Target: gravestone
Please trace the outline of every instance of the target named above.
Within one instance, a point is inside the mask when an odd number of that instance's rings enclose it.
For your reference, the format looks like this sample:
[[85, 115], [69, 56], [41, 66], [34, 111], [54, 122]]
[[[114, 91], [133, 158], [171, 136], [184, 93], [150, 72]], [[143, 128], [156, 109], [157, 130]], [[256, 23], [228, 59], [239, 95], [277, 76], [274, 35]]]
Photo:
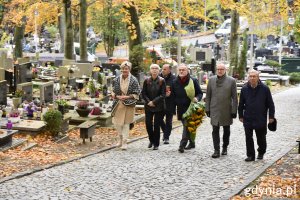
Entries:
[[52, 81], [48, 82], [46, 82], [39, 85], [40, 89], [40, 101], [46, 103], [48, 103], [53, 102], [54, 96], [54, 82]]
[[85, 75], [89, 77], [93, 75], [92, 74], [93, 67], [91, 63], [77, 63], [75, 64], [77, 69], [76, 71], [75, 69], [73, 76], [76, 77], [83, 77], [81, 76]]
[[74, 60], [64, 59], [63, 58], [62, 63], [63, 66], [68, 65], [72, 65], [76, 63], [76, 61]]
[[15, 86], [21, 83], [27, 82], [31, 82], [32, 80], [32, 64], [30, 62], [26, 62], [28, 63], [16, 64], [14, 67], [14, 84]]
[[6, 80], [2, 80], [1, 82], [0, 80], [0, 105], [7, 105], [7, 82]]
[[5, 80], [5, 69], [4, 68], [0, 68], [0, 81]]
[[7, 52], [5, 51], [0, 51], [0, 68], [7, 69], [11, 69], [13, 66], [13, 60], [11, 58], [7, 58]]
[[60, 77], [64, 76], [65, 77], [69, 77], [69, 67], [71, 66], [60, 66], [58, 69], [58, 76]]
[[33, 96], [33, 86], [32, 82], [28, 82], [26, 83], [22, 83], [17, 85], [17, 89], [25, 91], [24, 92], [24, 96], [23, 94], [22, 101], [24, 101], [25, 100], [30, 102], [31, 100], [32, 102]]

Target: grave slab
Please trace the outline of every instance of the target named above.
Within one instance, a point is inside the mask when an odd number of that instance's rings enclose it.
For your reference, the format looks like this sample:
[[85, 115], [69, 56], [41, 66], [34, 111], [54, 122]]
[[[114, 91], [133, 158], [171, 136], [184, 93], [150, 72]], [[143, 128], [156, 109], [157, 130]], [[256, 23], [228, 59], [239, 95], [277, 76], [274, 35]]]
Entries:
[[[26, 131], [31, 132], [36, 132], [40, 131], [45, 127], [45, 123], [44, 121], [32, 120], [21, 120], [20, 122], [13, 124], [12, 130]], [[6, 120], [4, 119], [0, 121], [0, 127], [2, 128], [6, 128]]]

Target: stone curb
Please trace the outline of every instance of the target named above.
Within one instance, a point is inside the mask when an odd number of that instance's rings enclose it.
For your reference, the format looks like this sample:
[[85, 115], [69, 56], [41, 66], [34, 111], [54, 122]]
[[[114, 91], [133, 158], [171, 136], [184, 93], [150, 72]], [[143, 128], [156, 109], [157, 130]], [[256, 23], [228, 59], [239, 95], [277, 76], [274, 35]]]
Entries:
[[[61, 161], [57, 163], [46, 165], [41, 167], [37, 167], [26, 171], [24, 172], [17, 173], [13, 175], [0, 179], [0, 184], [11, 180], [21, 178], [25, 176], [27, 176], [40, 171], [48, 169], [65, 164], [84, 158], [100, 153], [114, 149], [118, 147], [117, 145], [112, 145], [114, 146], [105, 147], [87, 154], [79, 157], [73, 158], [63, 161]], [[146, 138], [149, 136], [145, 135], [147, 136], [136, 137], [138, 138], [131, 139], [128, 143], [133, 143], [133, 142], [141, 140]], [[183, 125], [178, 125], [174, 127], [173, 126], [172, 130], [176, 129], [182, 126]]]
[[[254, 181], [258, 178], [270, 167], [277, 161], [288, 154], [295, 146], [292, 146], [292, 145], [281, 151], [285, 153], [281, 156], [278, 156], [273, 159], [265, 164], [264, 165], [261, 169], [257, 170], [256, 172], [252, 174], [252, 176], [245, 181], [245, 183], [240, 186], [236, 188], [231, 190], [224, 195], [224, 199], [229, 199], [236, 195], [240, 194], [245, 188], [246, 188]], [[254, 161], [257, 162], [262, 162], [260, 161]]]

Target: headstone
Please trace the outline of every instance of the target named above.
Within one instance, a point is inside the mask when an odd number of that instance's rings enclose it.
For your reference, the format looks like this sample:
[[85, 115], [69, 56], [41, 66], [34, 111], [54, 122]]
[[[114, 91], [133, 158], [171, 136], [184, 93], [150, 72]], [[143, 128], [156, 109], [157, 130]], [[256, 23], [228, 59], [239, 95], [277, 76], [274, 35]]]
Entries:
[[72, 65], [76, 63], [76, 61], [74, 60], [64, 59], [63, 58], [62, 63], [63, 66], [68, 65]]
[[210, 48], [191, 48], [191, 57], [192, 61], [197, 62], [202, 61], [208, 63], [210, 63], [213, 55], [212, 49]]
[[46, 82], [42, 84], [40, 84], [40, 100], [41, 102], [48, 103], [53, 102], [54, 96], [54, 82], [52, 81], [48, 82]]
[[14, 82], [15, 86], [21, 83], [27, 82], [31, 82], [32, 80], [32, 66], [30, 62], [26, 62], [28, 63], [16, 64], [14, 67]]
[[24, 91], [24, 95], [22, 99], [23, 102], [25, 100], [30, 102], [31, 100], [32, 102], [33, 96], [33, 84], [32, 82], [28, 82], [26, 83], [22, 83], [17, 85], [17, 89], [22, 90]]
[[30, 62], [30, 57], [25, 57], [23, 58], [17, 58], [17, 63], [20, 65], [25, 64]]
[[73, 76], [76, 77], [82, 77], [84, 75], [88, 76], [89, 78], [92, 74], [93, 67], [91, 63], [77, 63], [75, 64], [77, 69], [76, 71], [75, 69]]
[[7, 52], [5, 51], [0, 51], [0, 68], [7, 69], [11, 69], [13, 66], [13, 62], [11, 58], [7, 58]]
[[0, 81], [5, 80], [5, 69], [4, 68], [0, 68]]
[[58, 69], [58, 76], [60, 77], [64, 76], [65, 77], [69, 77], [69, 67], [71, 66], [66, 65], [68, 66], [60, 66]]
[[6, 80], [2, 80], [1, 82], [0, 80], [0, 105], [7, 105], [7, 82]]

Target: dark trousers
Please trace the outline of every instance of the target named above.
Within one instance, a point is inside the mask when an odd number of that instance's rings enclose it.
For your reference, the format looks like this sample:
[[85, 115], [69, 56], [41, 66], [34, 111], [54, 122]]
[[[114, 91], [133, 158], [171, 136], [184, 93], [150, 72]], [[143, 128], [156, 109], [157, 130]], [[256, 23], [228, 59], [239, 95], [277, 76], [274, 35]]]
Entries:
[[148, 135], [150, 141], [153, 145], [158, 147], [159, 146], [160, 134], [160, 128], [163, 118], [163, 112], [154, 112], [146, 111], [145, 114], [146, 128]]
[[267, 131], [267, 127], [262, 127], [264, 128], [257, 129], [245, 128], [246, 141], [246, 145], [247, 157], [251, 157], [253, 158], [255, 157], [255, 153], [253, 137], [253, 130], [255, 130], [256, 135], [257, 139], [258, 149], [257, 149], [259, 154], [264, 154], [266, 151], [267, 146], [266, 137]]
[[[220, 151], [220, 133], [219, 135], [220, 126], [213, 126], [213, 130], [212, 133], [214, 149], [217, 151]], [[230, 132], [230, 126], [223, 126], [223, 148], [227, 148], [228, 144], [229, 146]]]
[[161, 128], [163, 132], [163, 136], [164, 134], [163, 138], [165, 141], [165, 139], [169, 140], [169, 137], [171, 133], [172, 127], [173, 113], [168, 112], [164, 112], [164, 114], [163, 119], [165, 115], [165, 121], [163, 120], [162, 119]]
[[181, 139], [180, 143], [180, 147], [184, 147], [183, 148], [187, 145], [187, 143], [190, 139], [190, 134], [187, 129], [186, 122], [185, 120], [181, 120], [181, 121], [183, 125], [182, 139]]

